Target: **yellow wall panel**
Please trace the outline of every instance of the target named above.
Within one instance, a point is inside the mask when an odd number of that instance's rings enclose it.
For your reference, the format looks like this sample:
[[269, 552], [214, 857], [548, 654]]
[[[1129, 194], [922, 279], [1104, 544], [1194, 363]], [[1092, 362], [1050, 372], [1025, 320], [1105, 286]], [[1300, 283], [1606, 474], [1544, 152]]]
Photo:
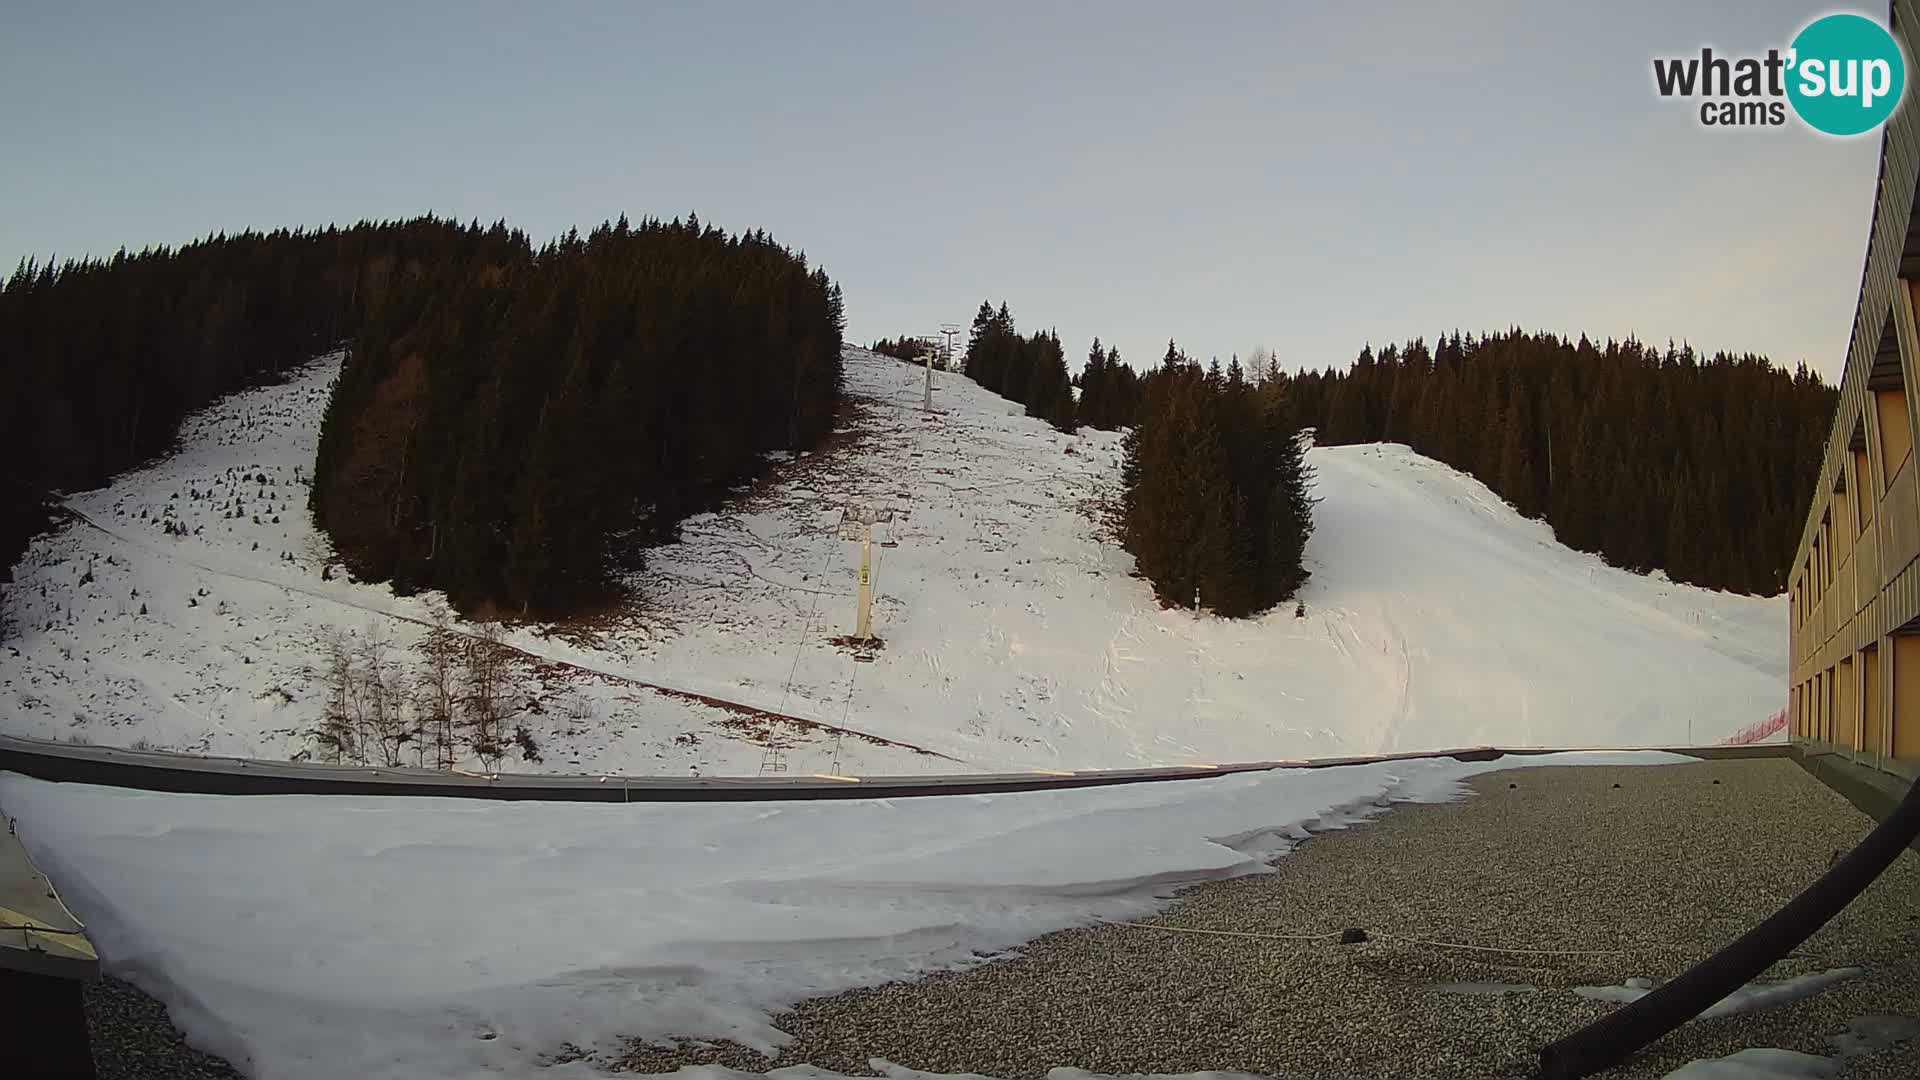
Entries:
[[1870, 645], [1861, 654], [1863, 669], [1864, 699], [1861, 714], [1861, 736], [1857, 748], [1872, 753], [1879, 753], [1883, 745], [1882, 702], [1881, 678], [1878, 647]]
[[1857, 722], [1858, 710], [1857, 673], [1852, 657], [1848, 657], [1839, 662], [1836, 682], [1836, 710], [1834, 720], [1832, 742], [1842, 747], [1857, 748], [1859, 726]]
[[1905, 394], [1900, 390], [1875, 391], [1874, 397], [1881, 438], [1883, 476], [1891, 477], [1911, 453], [1912, 439], [1906, 412]]
[[1894, 704], [1893, 729], [1890, 734], [1892, 756], [1912, 760], [1920, 760], [1920, 635], [1897, 635], [1892, 639], [1894, 663], [1890, 674]]

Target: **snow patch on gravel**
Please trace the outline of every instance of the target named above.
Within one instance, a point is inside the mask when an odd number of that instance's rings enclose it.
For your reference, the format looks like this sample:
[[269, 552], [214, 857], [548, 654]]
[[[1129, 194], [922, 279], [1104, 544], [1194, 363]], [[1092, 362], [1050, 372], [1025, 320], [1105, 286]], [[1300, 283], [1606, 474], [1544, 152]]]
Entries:
[[1836, 1075], [1838, 1063], [1829, 1058], [1787, 1050], [1770, 1048], [1749, 1048], [1721, 1058], [1695, 1060], [1666, 1075], [1665, 1080], [1820, 1080]]
[[[1798, 976], [1776, 982], [1751, 982], [1737, 989], [1701, 1013], [1697, 1019], [1710, 1019], [1779, 1006], [1815, 995], [1833, 984], [1866, 975], [1866, 969], [1858, 967], [1842, 967]], [[1574, 994], [1593, 999], [1623, 1003], [1635, 1002], [1653, 990], [1652, 985], [1634, 985], [1648, 980], [1629, 980], [1625, 986], [1580, 986], [1573, 989]]]

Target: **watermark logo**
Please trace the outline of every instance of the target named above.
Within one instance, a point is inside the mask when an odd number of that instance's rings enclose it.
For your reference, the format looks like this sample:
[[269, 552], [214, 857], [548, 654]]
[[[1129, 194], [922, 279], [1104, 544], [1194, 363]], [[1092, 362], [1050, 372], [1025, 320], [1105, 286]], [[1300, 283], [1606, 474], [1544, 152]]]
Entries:
[[1802, 121], [1829, 135], [1848, 136], [1875, 130], [1888, 119], [1904, 95], [1907, 61], [1894, 37], [1879, 23], [1858, 14], [1832, 14], [1812, 22], [1794, 38], [1788, 60], [1796, 76], [1788, 81], [1788, 97]]
[[1801, 30], [1786, 49], [1771, 48], [1762, 56], [1722, 56], [1707, 46], [1696, 56], [1654, 58], [1654, 86], [1662, 98], [1698, 99], [1700, 124], [1710, 127], [1780, 126], [1786, 124], [1789, 109], [1811, 128], [1832, 136], [1853, 136], [1876, 130], [1889, 119], [1904, 97], [1907, 63], [1899, 44], [1883, 25], [1860, 14], [1836, 13], [1816, 19]]

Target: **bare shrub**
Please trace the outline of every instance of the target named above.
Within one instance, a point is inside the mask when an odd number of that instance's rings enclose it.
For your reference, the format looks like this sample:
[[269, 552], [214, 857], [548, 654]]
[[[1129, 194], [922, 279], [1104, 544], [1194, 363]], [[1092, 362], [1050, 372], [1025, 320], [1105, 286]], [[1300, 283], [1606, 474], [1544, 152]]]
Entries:
[[523, 724], [519, 724], [514, 727], [513, 740], [518, 747], [524, 761], [532, 763], [539, 763], [543, 761], [536, 739], [529, 728]]
[[593, 700], [577, 688], [569, 690], [556, 701], [558, 715], [576, 725], [592, 720], [596, 714]]
[[502, 642], [503, 634], [498, 624], [489, 623], [465, 643], [462, 653], [462, 703], [470, 748], [488, 772], [496, 771], [506, 749], [504, 725], [508, 717], [508, 683], [510, 652]]
[[363, 746], [378, 751], [381, 763], [388, 766], [398, 765], [412, 735], [406, 713], [405, 668], [392, 658], [390, 642], [381, 626], [376, 622], [370, 623], [360, 648]]
[[316, 738], [325, 756], [336, 762], [364, 760], [357, 726], [358, 676], [355, 663], [356, 651], [351, 632], [341, 627], [328, 627], [321, 635], [323, 670], [327, 696], [325, 710]]
[[456, 761], [454, 726], [459, 675], [456, 671], [462, 652], [462, 637], [453, 630], [451, 617], [445, 609], [437, 609], [432, 617], [430, 629], [415, 648], [423, 663], [416, 686], [416, 719], [420, 732], [420, 746], [423, 765], [426, 751], [431, 749], [433, 766], [440, 769], [451, 769]]

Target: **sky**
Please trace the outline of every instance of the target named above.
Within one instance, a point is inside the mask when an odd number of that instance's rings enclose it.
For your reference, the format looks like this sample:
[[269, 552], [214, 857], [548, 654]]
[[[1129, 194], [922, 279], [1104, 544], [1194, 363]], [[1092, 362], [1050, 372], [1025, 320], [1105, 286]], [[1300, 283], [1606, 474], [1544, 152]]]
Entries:
[[982, 299], [1008, 302], [1021, 329], [1056, 328], [1074, 364], [1096, 334], [1140, 367], [1157, 361], [1170, 338], [1201, 359], [1271, 348], [1287, 368], [1346, 364], [1364, 343], [1518, 326], [1762, 353], [1838, 376], [1857, 299], [1877, 168], [1878, 136], [1832, 140], [1803, 127], [1703, 128], [1695, 105], [1656, 96], [1652, 58], [1782, 47], [1814, 15], [1867, 8], [1768, 0], [1615, 0], [1605, 4], [1208, 2], [684, 2], [181, 3], [13, 4], [0, 43], [0, 257], [101, 254], [224, 231], [437, 214], [516, 224], [539, 240], [614, 217], [698, 215], [728, 229], [764, 228], [826, 269], [845, 289], [851, 339], [926, 333], [970, 320]]

